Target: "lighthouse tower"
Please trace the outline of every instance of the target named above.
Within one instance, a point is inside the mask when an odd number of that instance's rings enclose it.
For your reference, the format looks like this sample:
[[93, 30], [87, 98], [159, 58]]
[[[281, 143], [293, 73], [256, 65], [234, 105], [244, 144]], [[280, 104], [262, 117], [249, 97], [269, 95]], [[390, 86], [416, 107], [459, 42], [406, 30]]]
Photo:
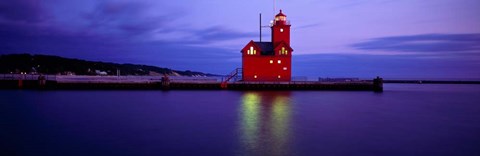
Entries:
[[290, 23], [287, 19], [287, 17], [281, 10], [274, 18], [274, 20], [271, 26], [272, 37], [271, 42], [256, 42], [252, 40], [241, 50], [242, 56], [242, 66], [243, 70], [242, 77], [243, 81], [270, 82], [274, 82], [291, 81], [291, 59], [293, 50], [290, 46]]
[[280, 12], [280, 13], [275, 16], [274, 22], [271, 28], [272, 30], [272, 41], [274, 45], [275, 46], [280, 44], [283, 42], [288, 45], [290, 45], [290, 29], [291, 25], [290, 25], [289, 21], [287, 21], [285, 13], [284, 15], [281, 9]]

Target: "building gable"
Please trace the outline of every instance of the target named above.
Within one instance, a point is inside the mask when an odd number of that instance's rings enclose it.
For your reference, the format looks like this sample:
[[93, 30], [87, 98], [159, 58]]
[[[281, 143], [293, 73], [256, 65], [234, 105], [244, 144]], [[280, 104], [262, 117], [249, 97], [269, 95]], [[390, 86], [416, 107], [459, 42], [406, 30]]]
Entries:
[[[281, 55], [282, 53], [282, 51], [286, 51], [286, 53], [284, 54], [291, 55], [291, 52], [293, 52], [293, 50], [290, 46], [290, 45], [287, 44], [283, 41], [281, 42], [276, 46], [275, 47], [274, 49], [275, 55]], [[282, 49], [283, 48], [285, 49]]]
[[241, 53], [245, 53], [245, 55], [250, 48], [251, 47], [253, 46], [253, 48], [259, 51], [261, 51], [261, 49], [258, 45], [254, 44], [256, 43], [252, 40], [248, 43], [247, 44], [241, 51]]

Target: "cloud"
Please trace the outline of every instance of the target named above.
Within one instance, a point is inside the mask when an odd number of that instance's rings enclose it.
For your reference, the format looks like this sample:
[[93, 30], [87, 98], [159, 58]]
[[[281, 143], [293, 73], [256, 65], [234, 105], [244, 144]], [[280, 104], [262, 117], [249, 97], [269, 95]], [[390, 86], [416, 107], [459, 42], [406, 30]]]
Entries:
[[201, 36], [202, 39], [209, 40], [218, 40], [235, 39], [239, 38], [252, 37], [256, 35], [253, 33], [244, 33], [232, 30], [230, 30], [224, 27], [216, 26], [215, 27], [211, 27], [203, 30], [197, 31], [197, 35]]
[[297, 30], [302, 29], [314, 27], [317, 27], [325, 24], [322, 23], [311, 23], [313, 24], [308, 24], [296, 26], [293, 28]]
[[446, 53], [451, 52], [480, 52], [480, 34], [473, 33], [475, 34], [426, 34], [406, 36], [397, 36], [378, 38], [365, 42], [358, 43], [351, 45], [353, 48], [361, 50], [380, 51], [410, 52], [428, 52], [426, 53], [442, 52]]
[[19, 21], [36, 22], [40, 22], [46, 19], [48, 14], [45, 12], [41, 4], [41, 1], [35, 0], [16, 0], [12, 1], [0, 1], [0, 19], [2, 19], [8, 21]]
[[[148, 3], [144, 3], [136, 1], [125, 2], [104, 2], [97, 4], [94, 10], [84, 15], [84, 19], [89, 23], [88, 29], [98, 34], [128, 38], [131, 40], [135, 40], [158, 42], [165, 44], [206, 45], [204, 44], [219, 41], [231, 40], [244, 37], [250, 37], [255, 35], [252, 33], [244, 33], [229, 29], [223, 26], [212, 26], [204, 28], [200, 28], [186, 24], [180, 24], [175, 22], [184, 18], [187, 14], [182, 8], [175, 8], [167, 7], [161, 4], [152, 5]], [[158, 11], [159, 7], [163, 11]]]
[[[170, 23], [181, 18], [186, 14], [180, 9], [166, 8], [158, 6], [154, 7], [148, 3], [135, 1], [121, 2], [114, 2], [110, 1], [108, 2], [102, 2], [97, 4], [94, 10], [83, 15], [83, 19], [88, 23], [88, 29], [96, 33], [110, 35], [121, 35], [131, 37], [139, 36], [144, 37], [152, 33], [158, 33], [167, 32], [175, 27], [169, 24]], [[162, 11], [151, 11], [160, 8], [162, 8]]]
[[[48, 16], [50, 13], [36, 1], [30, 0], [20, 0], [10, 3], [0, 2], [0, 17], [4, 17], [4, 21], [0, 20], [0, 32], [2, 32], [0, 39], [4, 43], [1, 50], [3, 51], [28, 49], [23, 47], [32, 47], [31, 49], [39, 50], [38, 46], [40, 43], [44, 47], [48, 45], [53, 45], [62, 47], [73, 46], [88, 46], [100, 43], [104, 45], [127, 44], [142, 42], [159, 42], [163, 44], [203, 44], [211, 42], [230, 40], [255, 35], [251, 33], [244, 33], [221, 26], [215, 26], [204, 28], [199, 28], [191, 26], [174, 24], [174, 21], [180, 19], [187, 14], [180, 8], [168, 7], [159, 2], [153, 4], [143, 1], [125, 1], [119, 2], [108, 1], [94, 2], [94, 7], [86, 12], [77, 12], [77, 18], [73, 27], [57, 21], [56, 22], [54, 17], [63, 15]], [[42, 24], [35, 24], [40, 21], [49, 21]], [[50, 3], [45, 3], [42, 5], [55, 5]], [[157, 10], [161, 7], [161, 11]]]
[[[35, 5], [35, 1], [22, 0], [21, 2], [10, 3], [6, 6], [4, 2], [0, 2], [2, 8], [8, 6], [9, 10], [0, 10], [0, 35], [0, 54], [17, 53], [25, 53], [44, 54], [101, 61], [110, 61], [122, 63], [137, 63], [155, 65], [178, 69], [196, 70], [214, 73], [222, 73], [238, 67], [238, 61], [232, 63], [232, 59], [236, 59], [242, 55], [237, 51], [226, 50], [225, 45], [214, 47], [213, 43], [229, 41], [256, 35], [252, 33], [245, 33], [221, 25], [206, 27], [198, 27], [187, 25], [182, 25], [176, 22], [186, 15], [181, 9], [163, 6], [157, 2], [153, 6], [144, 1], [140, 2], [118, 2], [104, 1], [91, 3], [91, 7], [74, 10], [66, 16], [49, 8], [58, 7], [53, 3], [41, 3], [45, 6]], [[20, 12], [16, 14], [10, 10], [22, 10], [26, 12]], [[57, 19], [67, 19], [62, 21]], [[160, 39], [155, 38], [158, 35]], [[219, 68], [210, 68], [214, 66]]]

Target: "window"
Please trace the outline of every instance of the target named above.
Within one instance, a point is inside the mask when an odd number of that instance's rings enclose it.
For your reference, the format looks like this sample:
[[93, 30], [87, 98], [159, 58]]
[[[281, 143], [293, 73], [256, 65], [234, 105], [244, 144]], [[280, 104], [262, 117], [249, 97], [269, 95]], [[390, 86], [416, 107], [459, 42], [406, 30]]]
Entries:
[[281, 64], [281, 60], [278, 60], [277, 63], [280, 64]]
[[275, 19], [275, 21], [285, 21], [286, 19], [286, 17], [284, 16], [277, 16]]
[[287, 70], [287, 67], [283, 67], [283, 70]]
[[254, 75], [255, 80], [257, 77], [257, 75]]
[[280, 32], [283, 32], [284, 31], [282, 27], [280, 30]]
[[281, 47], [283, 48], [279, 51], [279, 55], [288, 55], [288, 49], [287, 51], [285, 47]]
[[253, 47], [252, 45], [248, 51], [247, 49], [247, 54], [250, 55], [256, 55], [256, 51]]
[[268, 61], [271, 63], [269, 64], [273, 64], [273, 60]]

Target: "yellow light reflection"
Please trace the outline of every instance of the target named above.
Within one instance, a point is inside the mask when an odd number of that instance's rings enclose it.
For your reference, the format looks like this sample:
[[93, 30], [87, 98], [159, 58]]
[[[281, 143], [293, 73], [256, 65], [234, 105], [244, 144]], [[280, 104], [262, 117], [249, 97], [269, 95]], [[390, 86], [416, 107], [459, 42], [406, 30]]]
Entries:
[[247, 149], [250, 150], [254, 149], [257, 147], [258, 139], [258, 129], [259, 110], [260, 98], [258, 94], [254, 93], [246, 93], [242, 98], [242, 116], [243, 131], [243, 142], [244, 142]]
[[290, 110], [290, 100], [288, 94], [280, 92], [248, 92], [243, 95], [241, 103], [241, 122], [240, 126], [242, 147], [244, 149], [240, 155], [262, 155], [267, 153], [274, 155], [289, 155], [289, 151], [290, 118], [291, 115]]
[[271, 127], [270, 129], [273, 141], [272, 143], [273, 153], [275, 155], [288, 155], [287, 150], [288, 149], [287, 144], [288, 144], [289, 128], [290, 111], [289, 104], [289, 98], [285, 96], [277, 96], [274, 98], [273, 105], [273, 109], [271, 115]]

